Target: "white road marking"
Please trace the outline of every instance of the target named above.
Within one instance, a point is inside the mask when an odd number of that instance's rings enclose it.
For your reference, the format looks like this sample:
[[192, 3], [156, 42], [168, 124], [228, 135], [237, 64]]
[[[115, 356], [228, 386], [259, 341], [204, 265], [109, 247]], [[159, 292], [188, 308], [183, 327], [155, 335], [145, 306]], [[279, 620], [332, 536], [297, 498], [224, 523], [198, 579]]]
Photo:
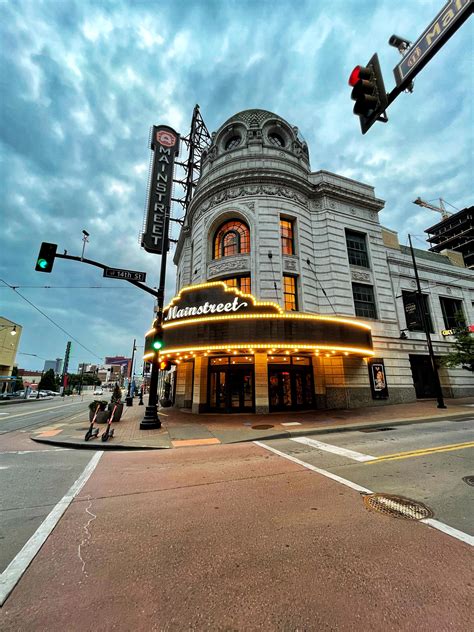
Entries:
[[0, 606], [2, 606], [9, 595], [43, 545], [46, 540], [72, 501], [82, 489], [93, 472], [103, 454], [103, 451], [98, 451], [94, 455], [79, 477], [60, 501], [56, 505], [31, 537], [0, 576]]
[[9, 413], [0, 413], [0, 415], [4, 416], [5, 415], [9, 415]]
[[470, 545], [470, 546], [474, 546], [474, 537], [439, 521], [431, 518], [427, 518], [419, 521], [456, 538]]
[[310, 470], [323, 475], [347, 486], [359, 492], [372, 493], [370, 490], [330, 472], [319, 468], [269, 446], [259, 441], [254, 441], [253, 443], [274, 453], [298, 464]]
[[305, 437], [299, 437], [297, 438], [291, 438], [292, 441], [308, 445], [315, 448], [349, 458], [356, 461], [363, 462], [371, 461], [376, 459], [376, 457], [371, 456], [330, 444], [325, 443]]
[[[292, 456], [271, 447], [259, 441], [254, 441], [253, 443], [280, 456], [298, 464], [305, 468], [320, 474], [326, 477], [349, 487], [359, 492], [374, 494], [372, 490], [363, 487], [353, 482], [338, 476], [328, 471], [316, 467]], [[474, 537], [461, 531], [434, 519], [423, 519], [419, 521], [432, 527], [471, 546], [474, 546]]]
[[293, 426], [302, 425], [301, 422], [282, 422], [281, 425], [284, 426]]
[[28, 450], [6, 451], [0, 451], [0, 456], [4, 454], [16, 454], [21, 455], [28, 454], [43, 453], [47, 452], [64, 451], [68, 451], [72, 449], [70, 448], [51, 448], [53, 449]]
[[71, 402], [71, 403], [59, 405], [54, 407], [44, 408], [37, 408], [36, 410], [9, 416], [9, 419], [21, 416], [24, 416], [36, 413], [38, 413], [38, 411], [42, 412], [46, 411], [53, 410], [68, 406], [73, 404], [75, 402]]

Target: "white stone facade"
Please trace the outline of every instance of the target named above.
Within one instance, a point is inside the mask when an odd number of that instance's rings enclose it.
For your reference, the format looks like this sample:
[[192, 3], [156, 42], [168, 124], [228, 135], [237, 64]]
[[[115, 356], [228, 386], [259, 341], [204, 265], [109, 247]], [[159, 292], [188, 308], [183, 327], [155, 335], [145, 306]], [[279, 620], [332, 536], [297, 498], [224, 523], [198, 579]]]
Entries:
[[[375, 356], [384, 359], [390, 398], [385, 402], [372, 401], [366, 360], [354, 357], [312, 358], [317, 405], [324, 407], [352, 407], [374, 403], [395, 403], [414, 400], [416, 396], [410, 364], [410, 354], [428, 355], [424, 333], [410, 331], [406, 340], [400, 339], [400, 331], [407, 328], [401, 294], [403, 290], [415, 290], [411, 255], [398, 244], [396, 234], [380, 226], [378, 214], [385, 202], [375, 197], [373, 187], [324, 171], [311, 172], [307, 147], [297, 130], [275, 114], [261, 110], [247, 110], [232, 117], [213, 135], [211, 148], [203, 158], [202, 173], [180, 235], [174, 260], [177, 266], [177, 292], [183, 287], [240, 275], [251, 275], [251, 292], [257, 299], [274, 301], [283, 306], [283, 274], [290, 274], [296, 278], [298, 310], [311, 313], [352, 317], [367, 323], [372, 327]], [[467, 322], [474, 323], [474, 272], [451, 262], [447, 257], [417, 250], [417, 258], [423, 293], [427, 292], [434, 331], [432, 338], [436, 355], [447, 352], [450, 339], [440, 334], [445, 327], [439, 297], [443, 296], [461, 299]], [[250, 228], [250, 253], [213, 259], [213, 242], [217, 229], [228, 219], [242, 219]], [[442, 369], [440, 375], [445, 396], [474, 395], [473, 373], [461, 369], [451, 370]], [[352, 283], [373, 287], [377, 318], [362, 318], [356, 314]], [[346, 230], [364, 234], [369, 267], [349, 265]], [[293, 220], [295, 254], [282, 255], [280, 218]], [[270, 140], [273, 134], [284, 146], [277, 146]], [[241, 139], [234, 148], [225, 149], [236, 138]], [[179, 375], [179, 383], [185, 385], [184, 377]]]

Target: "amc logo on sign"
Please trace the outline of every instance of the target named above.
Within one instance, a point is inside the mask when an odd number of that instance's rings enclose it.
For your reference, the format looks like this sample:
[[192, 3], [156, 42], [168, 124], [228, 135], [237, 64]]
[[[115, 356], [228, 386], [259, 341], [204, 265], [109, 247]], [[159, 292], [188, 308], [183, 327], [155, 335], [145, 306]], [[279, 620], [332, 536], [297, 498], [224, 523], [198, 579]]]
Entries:
[[156, 140], [162, 145], [166, 147], [173, 147], [176, 143], [177, 139], [175, 135], [168, 131], [161, 130], [156, 133]]

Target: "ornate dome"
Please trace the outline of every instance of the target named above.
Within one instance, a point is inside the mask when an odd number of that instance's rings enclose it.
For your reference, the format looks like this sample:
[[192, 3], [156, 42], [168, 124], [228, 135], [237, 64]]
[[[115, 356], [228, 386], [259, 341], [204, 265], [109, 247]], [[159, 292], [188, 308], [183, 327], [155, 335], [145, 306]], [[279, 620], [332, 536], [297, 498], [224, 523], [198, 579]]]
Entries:
[[309, 165], [309, 157], [307, 144], [299, 132], [298, 128], [292, 125], [275, 113], [260, 109], [248, 109], [235, 114], [224, 122], [217, 131], [212, 134], [212, 141], [208, 150], [203, 157], [213, 161], [230, 152], [244, 150], [251, 145], [260, 145], [262, 149], [284, 151], [289, 155]]

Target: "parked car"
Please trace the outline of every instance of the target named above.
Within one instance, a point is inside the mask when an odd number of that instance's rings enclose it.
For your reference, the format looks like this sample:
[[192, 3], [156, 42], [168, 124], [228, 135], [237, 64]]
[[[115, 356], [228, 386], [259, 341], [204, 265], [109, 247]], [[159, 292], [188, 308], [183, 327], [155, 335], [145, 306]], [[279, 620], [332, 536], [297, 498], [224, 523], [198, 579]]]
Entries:
[[93, 391], [93, 395], [103, 395], [103, 389], [99, 388], [97, 388]]

